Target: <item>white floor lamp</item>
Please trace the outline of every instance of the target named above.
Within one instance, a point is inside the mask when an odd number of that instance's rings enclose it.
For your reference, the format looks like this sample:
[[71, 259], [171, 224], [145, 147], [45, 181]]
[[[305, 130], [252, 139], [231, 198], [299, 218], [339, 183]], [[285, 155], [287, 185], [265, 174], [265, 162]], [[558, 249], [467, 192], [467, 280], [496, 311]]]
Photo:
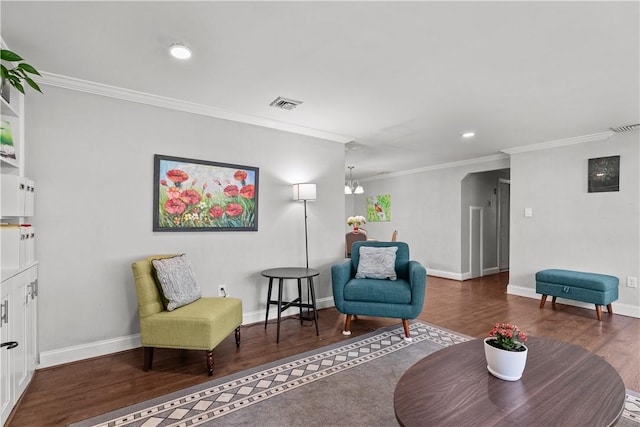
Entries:
[[300, 183], [293, 185], [293, 200], [298, 201], [303, 201], [304, 203], [305, 234], [305, 246], [306, 264], [306, 268], [309, 268], [308, 247], [307, 217], [307, 201], [312, 201], [316, 200], [316, 184], [310, 183]]

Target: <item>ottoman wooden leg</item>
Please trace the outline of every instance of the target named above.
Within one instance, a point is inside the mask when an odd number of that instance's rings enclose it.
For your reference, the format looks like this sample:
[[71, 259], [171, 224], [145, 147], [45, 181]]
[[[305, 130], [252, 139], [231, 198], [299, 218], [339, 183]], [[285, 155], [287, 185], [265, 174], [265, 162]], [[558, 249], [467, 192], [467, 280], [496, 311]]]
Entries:
[[610, 302], [608, 305], [607, 303], [607, 310], [609, 314], [613, 314], [612, 306]]
[[602, 319], [602, 306], [597, 304], [596, 305], [596, 312], [598, 320], [601, 321]]
[[555, 305], [556, 303], [556, 301], [557, 297], [555, 296], [553, 296], [552, 300], [552, 304]]
[[542, 295], [540, 303], [540, 309], [543, 309], [547, 298], [547, 295]]

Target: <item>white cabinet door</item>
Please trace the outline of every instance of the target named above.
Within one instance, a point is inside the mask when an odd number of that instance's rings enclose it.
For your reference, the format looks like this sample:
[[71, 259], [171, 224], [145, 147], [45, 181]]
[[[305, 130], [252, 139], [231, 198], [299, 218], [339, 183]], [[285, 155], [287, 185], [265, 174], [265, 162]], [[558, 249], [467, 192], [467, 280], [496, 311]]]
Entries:
[[39, 354], [37, 338], [37, 321], [38, 271], [36, 265], [27, 270], [28, 284], [28, 296], [27, 309], [25, 313], [26, 319], [26, 346], [27, 368], [29, 380], [33, 376], [36, 367], [39, 362]]
[[[10, 369], [11, 364], [10, 361], [12, 353], [15, 349], [10, 349], [6, 346], [0, 348], [0, 425], [4, 425], [13, 407], [12, 384], [11, 378], [12, 376]], [[10, 293], [11, 287], [11, 279], [0, 284], [0, 343], [8, 343], [10, 340], [8, 317], [11, 303]]]
[[25, 389], [30, 378], [28, 366], [27, 353], [28, 344], [27, 319], [27, 314], [29, 311], [29, 296], [30, 270], [26, 270], [15, 276], [14, 280], [12, 304], [11, 310], [9, 314], [9, 321], [13, 334], [12, 341], [18, 342], [18, 346], [12, 350], [12, 354], [14, 383], [13, 384], [16, 401]]

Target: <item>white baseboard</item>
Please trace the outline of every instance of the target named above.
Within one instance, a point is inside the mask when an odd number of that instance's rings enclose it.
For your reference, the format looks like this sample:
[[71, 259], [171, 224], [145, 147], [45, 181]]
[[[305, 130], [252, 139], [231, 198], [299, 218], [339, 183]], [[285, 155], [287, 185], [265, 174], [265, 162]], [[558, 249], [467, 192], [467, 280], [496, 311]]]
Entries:
[[[454, 280], [463, 281], [468, 280], [472, 278], [471, 273], [472, 272], [456, 273], [444, 271], [439, 270], [427, 269], [427, 274], [431, 276], [440, 277]], [[499, 269], [496, 267], [488, 268], [483, 270], [483, 276], [491, 275], [499, 273]]]
[[[36, 369], [45, 368], [109, 354], [141, 347], [140, 334], [126, 336], [105, 340], [43, 352], [40, 355], [40, 362]], [[243, 324], [248, 324], [260, 322], [264, 322], [266, 313], [266, 307], [265, 309], [243, 314]], [[318, 309], [333, 307], [334, 303], [333, 297], [328, 297], [315, 300]], [[294, 315], [298, 313], [298, 308], [293, 307], [283, 312], [283, 316]], [[273, 305], [270, 309], [270, 314], [269, 319], [277, 319], [277, 308]]]
[[[640, 307], [633, 306], [625, 303], [613, 302], [612, 305], [613, 313], [630, 317], [640, 318]], [[509, 294], [531, 298], [540, 301], [541, 295], [537, 293], [534, 288], [517, 286], [509, 284], [507, 287], [507, 293]], [[557, 303], [595, 310], [595, 305], [578, 301], [561, 298], [558, 297], [556, 301]]]
[[498, 274], [500, 271], [498, 267], [492, 267], [490, 268], [485, 268], [483, 271], [483, 276]]
[[438, 277], [449, 279], [461, 281], [465, 280], [464, 275], [460, 273], [456, 273], [438, 270], [431, 269], [427, 269], [427, 273], [429, 276], [433, 276]]
[[104, 355], [140, 347], [140, 334], [131, 335], [105, 340], [48, 351], [40, 353], [40, 362], [36, 369], [49, 367], [72, 362]]

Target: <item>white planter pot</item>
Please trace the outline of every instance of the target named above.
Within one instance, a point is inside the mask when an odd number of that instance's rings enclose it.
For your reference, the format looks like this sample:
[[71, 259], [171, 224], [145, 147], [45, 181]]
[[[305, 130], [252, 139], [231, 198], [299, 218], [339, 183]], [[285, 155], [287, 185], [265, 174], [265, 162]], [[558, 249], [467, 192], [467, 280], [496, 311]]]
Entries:
[[492, 337], [484, 338], [484, 348], [488, 371], [497, 378], [508, 381], [516, 381], [521, 378], [525, 367], [528, 352], [528, 348], [524, 345], [525, 351], [509, 351], [493, 347], [488, 342], [496, 339]]

